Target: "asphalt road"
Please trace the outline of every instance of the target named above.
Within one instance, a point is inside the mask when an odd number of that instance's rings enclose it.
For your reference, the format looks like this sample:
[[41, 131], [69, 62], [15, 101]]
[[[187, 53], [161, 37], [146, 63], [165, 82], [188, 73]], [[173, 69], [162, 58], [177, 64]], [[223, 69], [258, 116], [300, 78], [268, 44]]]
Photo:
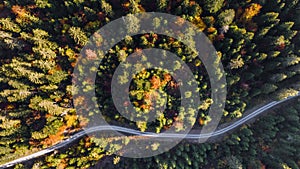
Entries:
[[13, 166], [19, 163], [21, 163], [44, 155], [66, 146], [71, 143], [75, 141], [85, 135], [88, 134], [95, 132], [104, 131], [112, 131], [112, 130], [126, 133], [139, 136], [153, 137], [170, 139], [171, 138], [175, 138], [196, 139], [207, 138], [215, 136], [221, 135], [238, 127], [253, 118], [266, 111], [275, 107], [276, 106], [293, 98], [300, 96], [300, 91], [297, 96], [290, 97], [280, 101], [273, 101], [259, 108], [248, 115], [244, 117], [232, 124], [224, 128], [215, 131], [211, 133], [199, 134], [175, 134], [177, 133], [172, 134], [170, 133], [160, 134], [148, 132], [143, 132], [136, 130], [126, 128], [117, 126], [109, 126], [111, 125], [103, 126], [97, 126], [90, 128], [84, 130], [73, 135], [69, 138], [57, 144], [45, 149], [27, 156], [23, 157], [20, 158], [7, 163], [0, 166], [0, 168], [5, 168]]

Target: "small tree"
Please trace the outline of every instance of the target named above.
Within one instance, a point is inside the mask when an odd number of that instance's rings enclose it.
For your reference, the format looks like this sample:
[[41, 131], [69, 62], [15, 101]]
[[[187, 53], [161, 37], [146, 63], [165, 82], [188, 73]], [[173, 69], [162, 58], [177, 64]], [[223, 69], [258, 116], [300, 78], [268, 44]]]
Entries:
[[264, 84], [262, 87], [262, 91], [264, 94], [268, 94], [273, 92], [276, 91], [277, 87], [278, 88], [276, 85], [268, 83]]
[[107, 4], [106, 0], [101, 0], [101, 7], [106, 14], [110, 16], [112, 16], [114, 13], [112, 9], [112, 7], [108, 2]]
[[204, 0], [204, 10], [208, 11], [210, 13], [215, 13], [219, 11], [223, 6], [224, 2], [224, 0]]
[[161, 11], [165, 11], [167, 7], [167, 4], [168, 6], [167, 0], [156, 0], [157, 5], [159, 10]]
[[243, 67], [244, 63], [243, 59], [240, 57], [239, 57], [235, 59], [231, 59], [230, 66], [231, 69], [237, 69]]
[[240, 19], [240, 21], [245, 23], [251, 21], [253, 17], [257, 15], [260, 11], [260, 9], [263, 7], [259, 4], [254, 3], [252, 4], [247, 8], [245, 10], [243, 14]]
[[219, 13], [217, 24], [218, 22], [218, 25], [222, 27], [225, 26], [229, 25], [233, 22], [235, 15], [235, 11], [232, 9], [227, 10], [223, 11], [220, 15]]
[[81, 29], [82, 28], [76, 27], [72, 27], [69, 29], [69, 33], [70, 35], [78, 45], [84, 46], [88, 41], [88, 39], [86, 35]]

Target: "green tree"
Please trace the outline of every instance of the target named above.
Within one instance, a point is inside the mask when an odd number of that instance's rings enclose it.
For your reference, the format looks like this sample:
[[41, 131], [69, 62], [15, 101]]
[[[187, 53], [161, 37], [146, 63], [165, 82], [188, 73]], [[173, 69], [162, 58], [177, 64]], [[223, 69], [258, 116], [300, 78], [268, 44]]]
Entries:
[[218, 15], [218, 19], [217, 21], [218, 25], [222, 27], [225, 26], [229, 25], [233, 22], [235, 15], [235, 11], [232, 9], [227, 9], [229, 10], [225, 10]]
[[167, 7], [168, 3], [168, 1], [166, 0], [156, 0], [157, 5], [159, 10], [161, 11], [165, 11]]
[[114, 14], [112, 7], [108, 2], [105, 1], [107, 0], [101, 0], [101, 7], [103, 11], [104, 12], [109, 16], [113, 16]]
[[273, 92], [276, 91], [277, 87], [278, 88], [276, 85], [267, 83], [262, 86], [262, 91], [264, 94], [268, 94]]
[[287, 77], [288, 76], [282, 73], [277, 73], [279, 74], [275, 74], [271, 76], [270, 80], [275, 83], [281, 82], [282, 81], [286, 79]]
[[76, 27], [72, 27], [69, 29], [69, 33], [70, 35], [78, 45], [84, 46], [88, 41], [88, 37], [85, 34], [81, 29], [82, 28]]
[[280, 90], [277, 94], [277, 98], [280, 100], [285, 99], [292, 96], [296, 96], [298, 93], [298, 91], [293, 89], [284, 89]]
[[223, 6], [224, 4], [224, 0], [205, 0], [203, 1], [204, 5], [204, 8], [202, 8], [210, 13], [215, 13], [219, 11]]

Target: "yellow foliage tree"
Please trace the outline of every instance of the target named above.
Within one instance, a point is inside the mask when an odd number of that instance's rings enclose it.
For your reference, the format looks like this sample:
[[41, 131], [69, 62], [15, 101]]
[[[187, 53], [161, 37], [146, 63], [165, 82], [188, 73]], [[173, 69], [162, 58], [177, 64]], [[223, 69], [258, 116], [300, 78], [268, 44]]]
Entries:
[[197, 25], [198, 28], [199, 26], [200, 31], [206, 30], [204, 29], [207, 27], [206, 24], [205, 24], [200, 16], [195, 16], [193, 22], [193, 24]]
[[261, 5], [256, 3], [252, 3], [248, 8], [246, 8], [240, 19], [241, 22], [245, 23], [251, 21], [253, 17], [257, 15], [260, 11], [262, 7]]

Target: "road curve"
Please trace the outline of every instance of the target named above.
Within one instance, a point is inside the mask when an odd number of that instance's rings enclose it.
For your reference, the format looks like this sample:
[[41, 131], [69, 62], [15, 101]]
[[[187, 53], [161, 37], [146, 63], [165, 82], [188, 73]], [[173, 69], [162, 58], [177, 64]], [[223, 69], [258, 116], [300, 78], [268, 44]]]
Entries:
[[45, 149], [27, 156], [23, 157], [20, 158], [7, 163], [0, 166], [0, 169], [10, 167], [22, 162], [30, 160], [46, 154], [52, 152], [65, 146], [71, 143], [85, 135], [88, 134], [99, 131], [112, 131], [112, 130], [126, 133], [139, 136], [153, 137], [171, 139], [169, 138], [174, 138], [197, 139], [207, 138], [211, 137], [221, 135], [236, 128], [241, 125], [253, 118], [266, 111], [276, 106], [293, 98], [300, 96], [300, 92], [299, 90], [298, 95], [286, 98], [286, 99], [279, 101], [273, 101], [259, 108], [248, 115], [244, 117], [230, 125], [224, 128], [215, 131], [211, 133], [199, 134], [179, 134], [173, 133], [175, 134], [169, 133], [160, 134], [149, 132], [142, 132], [137, 130], [116, 126], [109, 125], [97, 126], [86, 129], [71, 136], [67, 139], [57, 144]]

